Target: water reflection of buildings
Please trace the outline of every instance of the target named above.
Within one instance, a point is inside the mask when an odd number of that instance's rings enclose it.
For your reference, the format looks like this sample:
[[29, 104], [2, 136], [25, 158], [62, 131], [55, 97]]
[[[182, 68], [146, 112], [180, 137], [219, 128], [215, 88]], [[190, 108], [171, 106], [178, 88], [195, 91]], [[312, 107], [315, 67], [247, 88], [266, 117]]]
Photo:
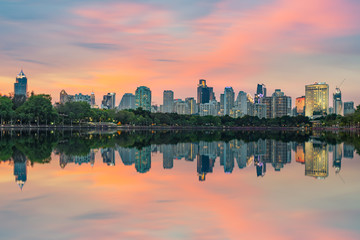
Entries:
[[25, 154], [19, 151], [15, 151], [13, 154], [14, 168], [14, 174], [16, 182], [22, 191], [23, 187], [27, 180], [27, 160]]
[[105, 148], [101, 149], [101, 154], [103, 159], [103, 163], [105, 163], [109, 166], [115, 166], [115, 152], [114, 148]]
[[328, 150], [327, 145], [319, 141], [313, 140], [312, 141], [306, 142], [305, 145], [305, 175], [308, 176], [314, 177], [318, 179], [323, 179], [327, 177], [328, 177]]
[[86, 155], [68, 155], [64, 153], [60, 153], [59, 163], [61, 168], [65, 168], [66, 165], [70, 163], [73, 163], [77, 165], [87, 164], [90, 163], [92, 167], [93, 166], [95, 161], [95, 152], [94, 150], [90, 150], [90, 152]]
[[151, 167], [151, 147], [145, 147], [140, 150], [136, 150], [135, 155], [135, 167], [138, 173], [145, 173], [149, 171]]

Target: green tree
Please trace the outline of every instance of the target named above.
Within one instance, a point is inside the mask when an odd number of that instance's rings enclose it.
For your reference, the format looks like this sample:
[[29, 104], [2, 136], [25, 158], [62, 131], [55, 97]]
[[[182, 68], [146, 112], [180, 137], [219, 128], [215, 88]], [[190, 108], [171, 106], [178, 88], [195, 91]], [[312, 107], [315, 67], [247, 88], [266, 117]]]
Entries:
[[58, 116], [57, 112], [56, 112], [51, 103], [51, 98], [49, 95], [45, 95], [41, 94], [42, 95], [34, 95], [30, 97], [27, 101], [16, 110], [18, 116], [26, 117], [24, 118], [29, 122], [36, 122], [37, 124], [41, 124], [53, 122], [57, 120]]
[[0, 97], [0, 124], [3, 124], [3, 122], [8, 122], [13, 118], [15, 113], [12, 107], [13, 107], [13, 103], [11, 99], [7, 97]]

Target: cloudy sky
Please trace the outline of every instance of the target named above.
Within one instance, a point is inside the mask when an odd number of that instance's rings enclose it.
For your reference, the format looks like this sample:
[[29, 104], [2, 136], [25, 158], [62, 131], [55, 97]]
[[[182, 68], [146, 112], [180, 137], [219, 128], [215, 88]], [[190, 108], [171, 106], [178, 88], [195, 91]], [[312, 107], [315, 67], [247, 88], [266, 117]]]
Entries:
[[208, 79], [208, 85], [213, 86], [218, 98], [225, 86], [232, 86], [236, 92], [241, 90], [254, 94], [257, 83], [265, 83], [270, 94], [278, 87], [293, 98], [304, 95], [304, 85], [316, 81], [330, 83], [330, 93], [346, 78], [342, 86], [343, 100], [353, 100], [359, 105], [360, 75], [360, 2], [356, 0], [190, 0], [137, 0], [127, 1], [101, 0], [55, 0], [51, 1], [39, 0], [0, 0], [0, 93], [6, 94], [13, 91], [13, 85], [16, 76], [22, 67], [29, 80], [29, 90], [33, 90], [37, 93], [50, 93], [56, 102], [59, 98], [59, 92], [64, 89], [71, 94], [81, 92], [88, 95], [94, 90], [99, 104], [102, 95], [108, 92], [117, 92], [117, 104], [125, 92], [134, 92], [137, 86], [144, 85], [150, 87], [153, 93], [153, 102], [161, 105], [163, 89], [174, 89], [176, 99], [196, 95], [196, 86], [200, 78]]

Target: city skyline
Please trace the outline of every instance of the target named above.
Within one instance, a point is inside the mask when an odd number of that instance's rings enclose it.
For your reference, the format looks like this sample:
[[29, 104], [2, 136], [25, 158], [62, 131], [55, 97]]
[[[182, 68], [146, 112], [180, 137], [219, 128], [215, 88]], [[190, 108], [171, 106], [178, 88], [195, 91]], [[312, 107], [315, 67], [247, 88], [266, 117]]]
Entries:
[[[151, 87], [153, 101], [159, 105], [162, 101], [162, 90], [171, 89], [175, 92], [174, 98], [183, 98], [196, 95], [196, 89], [191, 86], [199, 79], [206, 79], [214, 89], [217, 99], [225, 86], [232, 86], [236, 93], [241, 90], [253, 94], [255, 83], [265, 83], [269, 94], [279, 87], [294, 99], [303, 95], [302, 86], [316, 82], [328, 82], [331, 95], [337, 86], [345, 77], [346, 81], [341, 88], [343, 102], [352, 100], [358, 104], [360, 99], [354, 86], [358, 83], [359, 70], [358, 39], [360, 28], [357, 23], [360, 19], [357, 13], [360, 9], [360, 3], [352, 0], [322, 0], [317, 2], [276, 0], [272, 1], [199, 1], [193, 2], [173, 1], [169, 2], [160, 0], [123, 2], [93, 0], [85, 4], [84, 1], [50, 3], [40, 0], [41, 8], [36, 4], [25, 1], [3, 1], [0, 5], [0, 16], [3, 21], [1, 27], [0, 55], [3, 61], [0, 70], [0, 90], [3, 95], [13, 91], [14, 75], [22, 66], [29, 79], [29, 90], [33, 90], [37, 93], [50, 93], [55, 101], [59, 101], [58, 93], [63, 89], [70, 93], [91, 93], [95, 88], [98, 104], [102, 97], [114, 89], [117, 94], [132, 92], [140, 85]], [[116, 106], [121, 101], [117, 98]]]
[[[245, 93], [243, 91], [234, 91], [231, 86], [225, 86], [225, 93], [219, 93], [219, 101], [217, 101], [216, 94], [213, 90], [213, 88], [206, 85], [206, 79], [200, 79], [197, 88], [197, 103], [208, 103], [214, 100], [220, 104], [226, 105], [225, 96], [226, 91], [231, 89], [234, 99], [229, 102], [235, 103], [235, 96], [240, 97], [237, 94]], [[86, 101], [93, 107], [99, 107], [96, 103], [96, 96], [94, 92], [91, 92], [91, 96], [80, 92], [74, 95], [68, 95], [64, 88], [60, 92], [59, 101], [55, 102], [53, 96], [51, 95], [53, 103], [63, 103], [67, 101]], [[126, 95], [133, 95], [133, 93], [124, 93], [118, 102], [115, 99], [116, 92], [112, 93], [108, 93], [103, 96], [101, 103], [101, 108], [110, 109], [114, 108], [125, 109], [121, 106], [123, 97], [129, 97]], [[182, 98], [174, 98], [174, 91], [170, 90], [163, 90], [162, 103], [159, 104], [152, 101], [151, 97], [152, 93], [151, 89], [145, 86], [139, 86], [135, 91], [134, 98], [138, 89], [146, 88], [150, 95], [150, 99], [148, 101], [146, 109], [150, 111], [152, 105], [162, 107], [166, 101], [163, 99], [167, 97], [165, 93], [171, 93], [171, 99], [176, 100], [173, 104], [177, 101], [182, 100]], [[255, 93], [248, 92], [254, 103], [263, 103], [259, 100], [263, 98], [266, 99], [267, 86], [262, 83], [257, 85]], [[305, 85], [305, 95], [307, 94], [309, 86], [320, 86], [324, 84], [327, 86], [327, 100], [328, 104], [326, 108], [329, 112], [329, 108], [333, 109], [335, 113], [343, 115], [344, 111], [337, 113], [337, 107], [334, 100], [332, 107], [330, 105], [330, 90], [329, 85], [325, 82], [316, 82], [312, 84]], [[18, 79], [25, 79], [24, 90], [28, 89], [27, 78], [22, 69], [16, 77], [16, 80], [14, 84], [14, 91], [8, 94], [11, 96], [14, 95], [18, 88], [19, 81], [24, 81]], [[337, 85], [333, 94], [333, 99], [338, 96], [340, 102], [341, 110], [343, 107], [343, 103], [341, 95], [341, 90], [339, 85]], [[290, 108], [298, 106], [298, 99], [306, 96], [296, 97], [294, 102], [292, 102], [292, 96], [285, 96], [290, 98]], [[103, 105], [105, 100], [103, 100], [113, 94], [111, 107]], [[283, 95], [282, 89], [275, 89], [272, 95], [276, 96], [280, 93]], [[344, 104], [351, 102], [356, 106], [353, 100], [351, 101], [344, 101]], [[187, 96], [184, 100], [191, 98], [195, 98], [192, 96]], [[159, 108], [159, 112], [163, 112], [163, 109]], [[342, 85], [345, 81], [345, 79], [339, 84]], [[29, 90], [25, 95], [25, 96], [30, 94]], [[40, 93], [44, 95], [49, 93]], [[134, 109], [135, 107], [130, 107], [130, 109]], [[64, 95], [66, 95], [66, 99], [64, 99]], [[224, 109], [224, 105], [220, 108]], [[172, 112], [167, 110], [164, 112]], [[231, 108], [234, 108], [233, 104]]]

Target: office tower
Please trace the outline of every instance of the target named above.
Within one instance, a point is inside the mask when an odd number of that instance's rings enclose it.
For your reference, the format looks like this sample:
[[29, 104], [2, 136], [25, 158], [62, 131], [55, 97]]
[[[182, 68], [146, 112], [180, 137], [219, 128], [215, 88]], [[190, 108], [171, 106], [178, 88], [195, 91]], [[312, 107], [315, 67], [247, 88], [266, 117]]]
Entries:
[[307, 85], [305, 87], [305, 116], [310, 117], [329, 114], [328, 113], [329, 109], [329, 85], [325, 83], [313, 83], [315, 84]]
[[187, 114], [192, 114], [190, 115], [198, 113], [198, 108], [196, 104], [196, 100], [194, 98], [190, 97], [188, 98], [185, 99], [186, 104], [187, 102], [188, 108], [187, 107], [188, 111]]
[[16, 78], [16, 82], [14, 84], [14, 95], [17, 96], [23, 96], [27, 97], [27, 78], [23, 72], [23, 70], [21, 70], [19, 74], [18, 74]]
[[305, 145], [305, 175], [314, 177], [318, 179], [323, 179], [327, 177], [328, 175], [328, 150], [325, 144], [318, 142], [312, 141], [314, 142], [306, 142]]
[[257, 86], [257, 90], [256, 94], [259, 95], [263, 95], [261, 96], [266, 97], [266, 86], [263, 84], [258, 84]]
[[254, 110], [253, 115], [256, 116], [261, 119], [264, 118], [266, 118], [267, 114], [266, 109], [267, 111], [267, 107], [266, 104], [258, 103], [256, 103], [252, 106], [254, 106]]
[[142, 108], [142, 109], [147, 111], [151, 111], [151, 92], [149, 88], [145, 86], [141, 86], [137, 88], [135, 94], [135, 107], [138, 108]]
[[215, 95], [212, 87], [208, 87], [206, 84], [206, 80], [200, 78], [197, 90], [197, 102], [198, 104], [203, 103], [207, 103], [211, 100], [215, 100]]
[[343, 115], [343, 105], [342, 101], [341, 90], [338, 88], [336, 88], [336, 90], [334, 94], [333, 95], [333, 102], [334, 114], [339, 115]]
[[263, 84], [258, 84], [257, 86], [257, 90], [255, 96], [255, 103], [260, 103], [261, 99], [261, 98], [266, 97], [266, 86]]
[[163, 95], [163, 112], [166, 113], [170, 113], [174, 111], [174, 92], [170, 90], [164, 90]]
[[104, 95], [103, 98], [101, 107], [104, 109], [114, 109], [115, 107], [115, 101], [116, 93], [107, 93], [107, 95]]
[[95, 98], [95, 93], [93, 92], [92, 91], [90, 99], [90, 103], [91, 107], [94, 107], [96, 105]]
[[213, 100], [207, 103], [201, 103], [199, 106], [199, 115], [202, 116], [209, 116], [209, 115], [213, 116], [217, 116], [218, 114], [217, 108], [217, 104], [216, 100]]
[[174, 111], [178, 114], [188, 114], [189, 110], [188, 109], [188, 104], [180, 99], [176, 99], [174, 102]]
[[273, 98], [271, 97], [265, 97], [261, 98], [261, 103], [265, 105], [266, 107], [266, 118], [272, 118], [273, 114]]
[[355, 111], [354, 106], [354, 102], [350, 101], [352, 102], [344, 102], [344, 115], [346, 115], [353, 114]]
[[234, 104], [234, 112], [233, 117], [242, 117], [246, 115], [248, 115], [248, 105], [250, 102], [250, 95], [243, 91], [239, 91], [238, 95]]
[[276, 89], [272, 96], [272, 118], [276, 118], [286, 116], [290, 116], [291, 114], [291, 97], [285, 95], [280, 89]]
[[224, 114], [224, 106], [225, 98], [225, 94], [220, 94], [220, 104], [219, 115], [223, 116]]
[[135, 95], [131, 93], [125, 93], [123, 96], [119, 105], [119, 109], [121, 110], [130, 109], [135, 109]]
[[296, 115], [297, 115], [305, 116], [305, 96], [300, 97], [296, 98], [295, 106], [296, 108]]
[[232, 111], [232, 110], [234, 106], [235, 95], [232, 87], [225, 87], [224, 94], [224, 115], [231, 115]]

